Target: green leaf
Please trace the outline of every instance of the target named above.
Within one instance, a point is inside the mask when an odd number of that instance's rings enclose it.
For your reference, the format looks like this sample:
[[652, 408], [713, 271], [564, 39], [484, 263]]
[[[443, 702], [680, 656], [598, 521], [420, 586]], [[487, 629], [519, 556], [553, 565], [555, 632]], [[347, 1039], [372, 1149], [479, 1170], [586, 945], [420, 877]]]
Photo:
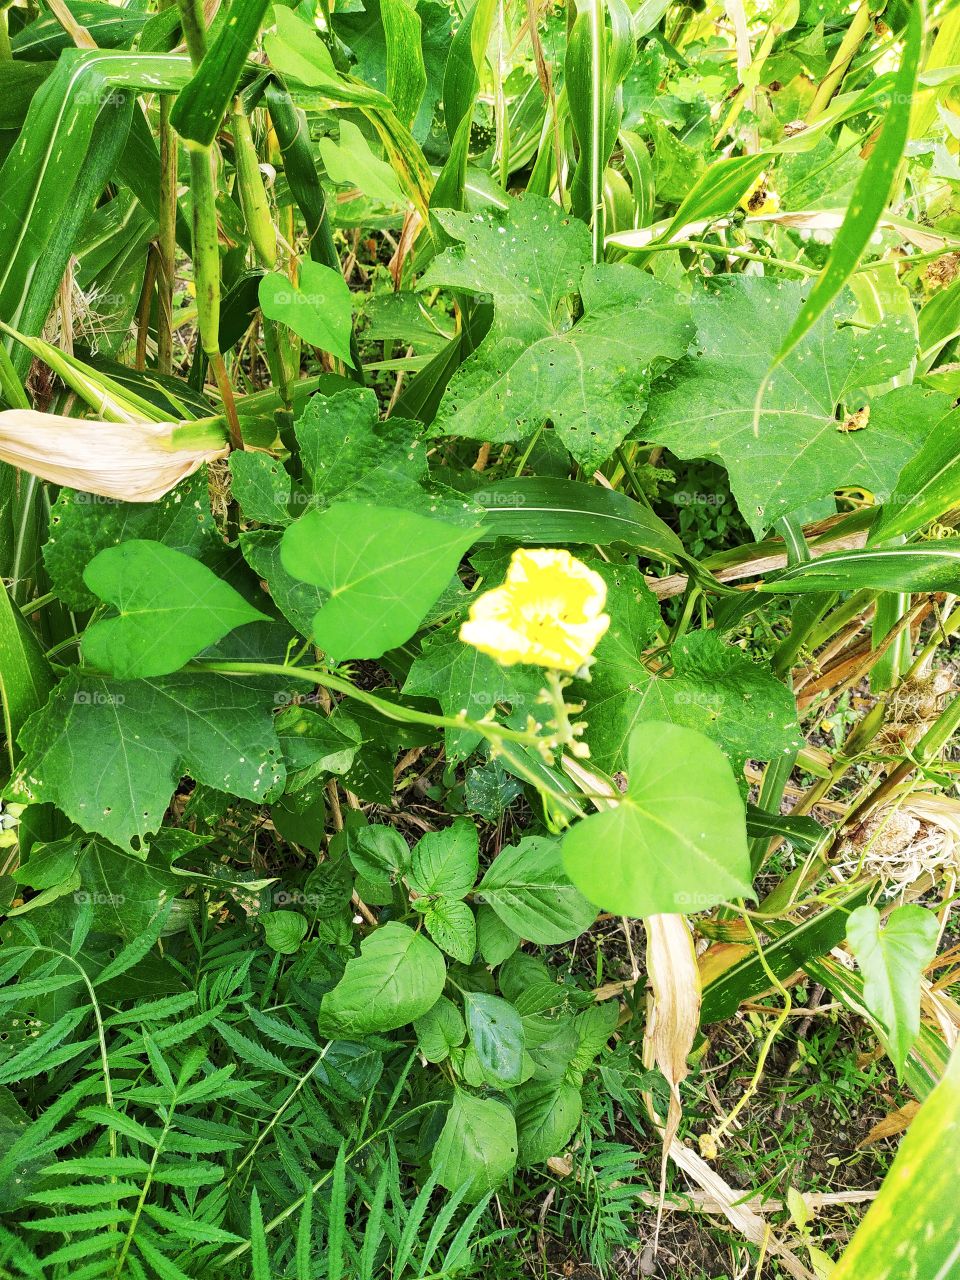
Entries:
[[491, 907], [484, 903], [480, 907], [476, 917], [477, 927], [477, 944], [484, 962], [491, 967], [499, 965], [516, 951], [520, 943], [520, 936], [505, 924]]
[[419, 895], [443, 894], [447, 897], [462, 898], [473, 888], [478, 873], [479, 839], [476, 827], [469, 819], [458, 818], [448, 827], [424, 835], [413, 849], [409, 885]]
[[122, 503], [74, 490], [62, 489], [51, 511], [49, 536], [43, 548], [44, 564], [58, 596], [73, 610], [92, 608], [98, 602], [83, 580], [83, 570], [99, 551], [132, 539], [142, 539], [164, 543], [165, 547], [201, 559], [221, 544], [211, 515], [205, 467], [155, 503]]
[[[403, 689], [404, 694], [434, 697], [445, 716], [454, 717], [464, 711], [471, 719], [481, 720], [499, 705], [509, 706], [512, 718], [524, 722], [527, 715], [533, 713], [543, 686], [543, 673], [538, 669], [521, 665], [506, 667], [459, 639], [460, 617], [456, 617], [453, 624], [425, 637], [422, 650], [411, 665]], [[444, 732], [448, 758], [456, 762], [467, 758], [481, 741], [481, 736], [476, 730], [447, 727]]]
[[359, 875], [372, 884], [389, 889], [407, 870], [410, 864], [410, 852], [405, 841], [396, 829], [390, 826], [377, 824], [359, 828], [350, 834], [348, 845], [349, 858]]
[[153, 541], [135, 540], [101, 551], [84, 570], [84, 582], [94, 594], [117, 609], [119, 616], [94, 623], [84, 634], [81, 648], [85, 661], [120, 680], [170, 674], [240, 625], [266, 618], [208, 568], [185, 554]]
[[440, 895], [416, 904], [419, 910], [422, 902], [424, 923], [432, 938], [442, 950], [463, 964], [471, 964], [477, 950], [475, 918], [469, 904], [457, 899]]
[[[889, 494], [898, 474], [943, 416], [945, 399], [916, 386], [902, 387], [872, 399], [867, 390], [905, 369], [916, 351], [912, 329], [896, 314], [867, 330], [837, 327], [845, 312], [839, 303], [828, 309], [772, 375], [754, 427], [756, 393], [780, 341], [807, 294], [808, 286], [766, 277], [740, 275], [715, 278], [708, 289], [694, 292], [693, 313], [698, 335], [695, 354], [676, 365], [653, 391], [647, 416], [638, 430], [642, 438], [666, 445], [681, 458], [718, 457], [727, 469], [738, 506], [758, 538], [784, 515], [804, 507], [844, 485], [861, 486], [883, 498]], [[850, 416], [869, 405], [869, 418], [865, 429], [844, 430]]]
[[327, 593], [308, 583], [300, 581], [289, 574], [282, 564], [282, 533], [277, 530], [257, 530], [240, 533], [240, 547], [246, 561], [257, 575], [267, 583], [270, 596], [281, 613], [302, 636], [309, 636], [315, 614], [328, 597]]
[[[403, 204], [404, 197], [392, 167], [374, 154], [360, 130], [344, 117], [340, 122], [340, 139], [339, 146], [329, 137], [321, 137], [318, 142], [320, 154], [329, 177], [333, 183], [359, 189], [366, 197], [388, 206]], [[413, 11], [407, 8], [413, 17]]]
[[522, 477], [496, 481], [471, 496], [486, 509], [485, 522], [488, 530], [479, 541], [494, 541], [502, 537], [533, 546], [551, 546], [556, 544], [623, 545], [646, 556], [671, 562], [683, 554], [683, 544], [677, 536], [655, 513], [616, 490], [563, 478], [541, 477]]
[[34, 846], [29, 859], [17, 874], [19, 880], [36, 888], [45, 888], [61, 880], [72, 879], [74, 903], [90, 911], [91, 930], [121, 937], [129, 941], [141, 935], [162, 905], [177, 893], [182, 885], [182, 879], [168, 869], [162, 858], [152, 852], [144, 857], [133, 856], [98, 838], [75, 839], [67, 838], [48, 845]]
[[295, 425], [300, 457], [316, 505], [348, 501], [418, 508], [426, 514], [432, 498], [424, 488], [428, 481], [428, 457], [421, 424], [394, 417], [380, 423], [377, 397], [368, 389], [352, 388], [330, 396], [314, 395]]
[[286, 794], [299, 792], [317, 780], [331, 774], [342, 774], [350, 768], [361, 742], [360, 728], [353, 719], [337, 708], [329, 717], [300, 704], [286, 707], [276, 718], [275, 727], [282, 749], [287, 772]]
[[776, 354], [777, 367], [817, 323], [840, 292], [869, 244], [884, 211], [908, 140], [910, 119], [915, 97], [916, 78], [924, 46], [925, 6], [922, 0], [916, 0], [909, 13], [904, 49], [889, 105], [884, 114], [882, 129], [859, 178], [841, 227], [835, 238], [829, 259], [791, 327], [782, 340]]
[[948, 397], [942, 397], [944, 413], [917, 454], [906, 463], [891, 494], [886, 499], [871, 532], [871, 542], [880, 542], [917, 531], [930, 522], [937, 519], [960, 503], [960, 409], [951, 409]]
[[698, 730], [720, 746], [739, 775], [746, 759], [771, 760], [796, 750], [803, 745], [793, 694], [765, 668], [750, 660], [735, 646], [725, 645], [714, 630], [702, 630], [684, 637], [669, 650], [675, 672], [669, 678], [652, 677], [644, 686], [639, 698], [636, 722], [664, 721]]
[[466, 1022], [471, 1042], [486, 1080], [492, 1084], [507, 1085], [518, 1084], [522, 1078], [523, 1058], [525, 1043], [524, 1031], [520, 1015], [512, 1004], [502, 998], [480, 992], [465, 991], [464, 996]]
[[507, 1106], [496, 1100], [479, 1098], [457, 1089], [439, 1138], [432, 1151], [430, 1165], [440, 1184], [449, 1191], [459, 1190], [464, 1184], [469, 1184], [468, 1198], [475, 1200], [498, 1187], [515, 1168], [517, 1157], [517, 1131], [513, 1114]]
[[960, 1046], [954, 1050], [942, 1080], [925, 1101], [902, 1140], [890, 1170], [846, 1250], [833, 1271], [830, 1280], [884, 1280], [894, 1274], [904, 1280], [948, 1280], [956, 1274], [960, 1235], [960, 1200], [956, 1193], [956, 1135], [960, 1126]]
[[530, 1167], [542, 1163], [563, 1150], [575, 1132], [582, 1116], [581, 1090], [566, 1081], [544, 1081], [532, 1080], [523, 1084], [518, 1092], [517, 1122], [520, 1167]]
[[809, 562], [795, 565], [758, 586], [757, 591], [775, 593], [802, 593], [867, 589], [906, 592], [960, 590], [960, 537], [941, 540], [889, 547], [873, 547], [830, 553]]
[[616, 806], [577, 822], [563, 838], [563, 863], [573, 883], [596, 904], [614, 913], [640, 917], [656, 913], [687, 913], [704, 910], [730, 898], [753, 897], [743, 804], [731, 766], [718, 747], [698, 731], [671, 724], [650, 722], [634, 729], [629, 742], [627, 791]]
[[171, 111], [170, 122], [181, 136], [207, 147], [213, 143], [224, 114], [236, 91], [246, 59], [257, 37], [269, 0], [233, 0], [193, 78], [180, 92]]
[[46, 706], [28, 720], [19, 738], [25, 757], [12, 785], [17, 796], [31, 802], [56, 804], [73, 822], [125, 849], [141, 847], [158, 827], [183, 773], [211, 787], [257, 802], [268, 801], [282, 789], [285, 772], [272, 718], [276, 690], [256, 679], [228, 677], [216, 674], [182, 674], [130, 682], [109, 681], [72, 672], [57, 686]]
[[595, 909], [568, 877], [565, 870], [559, 840], [535, 836], [522, 838], [517, 845], [503, 848], [477, 887], [477, 899], [489, 905], [504, 924], [520, 937], [542, 945], [555, 945], [572, 939], [589, 927], [596, 915]]
[[17, 735], [28, 717], [42, 707], [55, 683], [55, 678], [38, 640], [22, 615], [13, 603], [4, 584], [0, 580], [0, 723], [6, 743], [7, 760], [11, 771], [15, 767]]
[[323, 1023], [346, 1035], [354, 1036], [393, 1030], [422, 1017], [439, 1000], [445, 981], [445, 964], [439, 951], [427, 940], [405, 925], [390, 920], [362, 941], [359, 955], [348, 961], [342, 980], [322, 999], [320, 1016]]
[[447, 1059], [450, 1055], [450, 1050], [463, 1044], [466, 1037], [466, 1026], [459, 1010], [455, 1004], [445, 996], [441, 996], [434, 1006], [424, 1015], [415, 1021], [414, 1028], [421, 1051], [429, 1062], [438, 1063]]
[[641, 713], [645, 689], [652, 678], [641, 657], [655, 634], [660, 623], [659, 605], [638, 569], [631, 566], [616, 566], [591, 560], [590, 566], [602, 576], [608, 587], [606, 609], [611, 619], [610, 626], [597, 647], [589, 681], [575, 682], [573, 696], [584, 703], [584, 711], [576, 717], [588, 726], [584, 736], [590, 747], [592, 762], [611, 774], [626, 767], [627, 743]]
[[352, 319], [352, 300], [349, 288], [341, 273], [307, 258], [301, 261], [299, 282], [295, 285], [286, 275], [276, 272], [265, 273], [259, 283], [259, 302], [263, 314], [270, 319], [284, 324], [305, 341], [339, 358], [352, 367], [353, 363], [350, 346]]
[[232, 496], [238, 503], [245, 519], [265, 524], [286, 525], [290, 519], [288, 508], [291, 496], [291, 481], [282, 464], [265, 453], [234, 450], [229, 457]]
[[[649, 385], [658, 372], [685, 353], [693, 336], [687, 301], [646, 273], [625, 264], [590, 266], [590, 232], [548, 200], [531, 196], [513, 202], [505, 213], [445, 213], [438, 216], [447, 234], [464, 243], [436, 259], [420, 287], [439, 285], [493, 295], [495, 320], [477, 351], [462, 364], [450, 381], [436, 418], [436, 429], [481, 441], [521, 440], [550, 420], [563, 443], [586, 470], [594, 470], [622, 441], [645, 409]], [[571, 329], [568, 297], [578, 291], [585, 315]]]
[[882, 930], [880, 912], [872, 906], [861, 906], [848, 917], [846, 936], [864, 976], [864, 997], [867, 1007], [884, 1029], [886, 1049], [896, 1069], [898, 1078], [902, 1076], [907, 1056], [920, 1031], [920, 981], [923, 971], [935, 956], [940, 924], [933, 912], [913, 904], [905, 904], [891, 911]]
[[330, 593], [330, 598], [314, 617], [313, 633], [318, 645], [335, 661], [351, 658], [375, 658], [408, 640], [454, 574], [462, 556], [475, 540], [476, 530], [464, 530], [405, 511], [343, 503], [322, 512], [310, 512], [288, 528], [283, 537], [281, 559], [287, 572]]
[[290, 955], [295, 954], [308, 931], [308, 923], [305, 917], [297, 912], [285, 910], [278, 910], [268, 912], [259, 917], [259, 922], [263, 926], [265, 942], [270, 949], [281, 954]]

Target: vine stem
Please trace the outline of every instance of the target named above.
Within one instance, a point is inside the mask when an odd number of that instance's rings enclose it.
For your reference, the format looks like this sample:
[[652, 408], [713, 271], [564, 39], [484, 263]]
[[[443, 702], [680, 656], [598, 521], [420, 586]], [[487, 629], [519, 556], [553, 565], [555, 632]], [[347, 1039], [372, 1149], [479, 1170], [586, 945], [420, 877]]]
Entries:
[[282, 678], [295, 678], [339, 692], [371, 707], [386, 718], [402, 723], [417, 724], [438, 728], [469, 729], [491, 741], [504, 740], [539, 749], [545, 741], [534, 732], [509, 729], [491, 720], [473, 720], [464, 715], [455, 716], [435, 715], [391, 703], [341, 677], [322, 669], [253, 662], [205, 661], [189, 664], [189, 669], [213, 671], [240, 676], [272, 675]]
[[740, 1112], [759, 1087], [767, 1058], [775, 1040], [785, 1024], [792, 1009], [792, 999], [790, 993], [770, 967], [750, 916], [740, 903], [741, 916], [757, 951], [758, 957], [765, 974], [785, 1002], [760, 1051], [755, 1071], [742, 1095], [720, 1124], [705, 1136], [709, 1143], [715, 1144], [728, 1130]]

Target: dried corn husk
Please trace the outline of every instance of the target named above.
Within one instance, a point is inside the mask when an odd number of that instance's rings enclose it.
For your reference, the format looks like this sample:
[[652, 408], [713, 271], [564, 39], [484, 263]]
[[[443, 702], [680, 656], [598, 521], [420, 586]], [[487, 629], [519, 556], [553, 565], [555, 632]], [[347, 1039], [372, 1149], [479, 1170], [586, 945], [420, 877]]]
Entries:
[[0, 412], [0, 460], [54, 483], [111, 499], [130, 502], [155, 502], [206, 462], [226, 456], [228, 449], [222, 428], [211, 422], [171, 423], [138, 422], [122, 423], [78, 419], [23, 409]]

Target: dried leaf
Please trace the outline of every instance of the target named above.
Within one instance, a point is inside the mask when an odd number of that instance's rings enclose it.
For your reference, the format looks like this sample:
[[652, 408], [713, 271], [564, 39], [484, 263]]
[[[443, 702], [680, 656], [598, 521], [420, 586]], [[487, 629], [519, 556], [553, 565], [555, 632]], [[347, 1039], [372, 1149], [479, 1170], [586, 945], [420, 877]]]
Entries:
[[857, 1150], [862, 1149], [886, 1138], [904, 1132], [909, 1126], [920, 1107], [919, 1100], [910, 1100], [905, 1105], [890, 1112], [874, 1125], [865, 1137], [858, 1145]]
[[198, 423], [121, 423], [71, 418], [24, 409], [0, 412], [0, 460], [54, 483], [118, 501], [149, 502], [158, 500], [204, 463], [226, 456], [228, 449], [219, 427]]

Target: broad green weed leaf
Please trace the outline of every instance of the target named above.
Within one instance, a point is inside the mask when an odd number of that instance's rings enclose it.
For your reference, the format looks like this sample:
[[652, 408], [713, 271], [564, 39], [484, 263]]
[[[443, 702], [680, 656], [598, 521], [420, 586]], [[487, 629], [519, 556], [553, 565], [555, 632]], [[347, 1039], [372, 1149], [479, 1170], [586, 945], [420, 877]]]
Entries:
[[575, 823], [563, 838], [563, 861], [568, 874], [579, 889], [601, 908], [620, 914], [641, 917], [657, 913], [687, 913], [704, 910], [728, 898], [753, 897], [743, 804], [731, 766], [719, 748], [700, 732], [672, 724], [649, 722], [632, 731], [629, 747], [627, 790], [615, 807]]
[[489, 905], [504, 924], [522, 938], [543, 945], [555, 945], [575, 937], [589, 927], [596, 915], [595, 908], [571, 882], [564, 869], [560, 843], [552, 838], [535, 836], [522, 838], [517, 845], [502, 849], [476, 888], [479, 900]]
[[463, 964], [469, 964], [473, 961], [477, 948], [475, 919], [472, 909], [466, 902], [442, 894], [426, 899], [417, 900], [416, 907], [423, 910], [424, 923], [430, 936], [442, 950]]
[[519, 1161], [521, 1167], [528, 1167], [542, 1163], [552, 1156], [559, 1154], [572, 1137], [581, 1119], [582, 1105], [580, 1089], [567, 1081], [549, 1081], [531, 1080], [524, 1083], [519, 1090], [516, 1118], [518, 1135]]
[[92, 608], [98, 601], [83, 581], [83, 570], [99, 551], [134, 538], [162, 542], [166, 547], [200, 559], [216, 550], [221, 543], [211, 515], [205, 467], [155, 503], [121, 503], [74, 490], [62, 489], [51, 511], [49, 537], [43, 549], [44, 564], [59, 597], [71, 608], [77, 610]]
[[520, 943], [520, 936], [505, 924], [491, 907], [484, 902], [477, 913], [477, 942], [482, 958], [487, 965], [496, 966], [500, 964], [515, 952]]
[[74, 671], [57, 686], [46, 706], [29, 719], [19, 738], [25, 757], [12, 785], [17, 796], [35, 803], [52, 802], [83, 829], [100, 834], [122, 849], [140, 848], [158, 828], [180, 778], [185, 773], [207, 786], [258, 802], [270, 800], [282, 788], [285, 772], [272, 716], [275, 706], [275, 688], [254, 679], [211, 674], [185, 674], [123, 682], [96, 678]]
[[245, 519], [269, 525], [286, 525], [290, 518], [288, 509], [291, 496], [291, 484], [289, 476], [280, 462], [264, 453], [234, 450], [229, 457], [232, 495], [239, 505]]
[[355, 832], [351, 833], [348, 845], [349, 858], [357, 872], [365, 881], [389, 889], [396, 880], [406, 873], [410, 863], [410, 852], [405, 841], [396, 829], [390, 826], [377, 824], [358, 828]]
[[244, 558], [256, 574], [267, 583], [270, 596], [281, 613], [301, 635], [309, 637], [315, 613], [327, 599], [327, 593], [316, 586], [299, 580], [288, 573], [282, 563], [282, 533], [278, 530], [250, 530], [240, 534], [239, 542]]
[[[667, 446], [681, 458], [718, 457], [726, 467], [738, 505], [758, 538], [783, 516], [828, 495], [841, 485], [859, 485], [883, 498], [890, 493], [898, 474], [943, 416], [943, 398], [910, 385], [872, 399], [865, 390], [906, 369], [916, 349], [912, 330], [896, 315], [869, 330], [837, 327], [844, 314], [839, 305], [832, 306], [775, 370], [768, 385], [754, 432], [754, 399], [779, 342], [802, 303], [809, 287], [772, 278], [740, 275], [716, 278], [709, 288], [694, 292], [693, 313], [698, 335], [694, 353], [671, 369], [654, 390], [639, 436]], [[852, 418], [869, 404], [869, 417], [862, 429]]]
[[266, 618], [206, 566], [184, 554], [152, 541], [135, 540], [101, 551], [84, 570], [84, 583], [97, 597], [116, 608], [119, 616], [94, 623], [84, 634], [81, 651], [86, 662], [120, 680], [170, 674], [237, 627]]
[[437, 494], [430, 489], [427, 452], [422, 425], [396, 416], [380, 422], [376, 397], [370, 390], [354, 388], [329, 396], [314, 395], [294, 428], [313, 503], [324, 506], [339, 502], [366, 502], [419, 510], [423, 515], [436, 514], [464, 520], [470, 512], [470, 505], [457, 496]]
[[305, 917], [298, 912], [286, 910], [274, 910], [266, 913], [260, 917], [260, 923], [263, 927], [266, 944], [273, 951], [286, 955], [294, 954], [306, 935], [308, 928], [308, 923]]
[[887, 1051], [897, 1071], [898, 1078], [902, 1077], [907, 1056], [920, 1031], [920, 980], [924, 969], [935, 956], [940, 924], [933, 912], [912, 903], [896, 907], [882, 924], [880, 911], [871, 906], [862, 906], [850, 914], [847, 923], [847, 937], [864, 977], [864, 997], [867, 1007], [883, 1028]]
[[330, 137], [321, 137], [318, 146], [328, 175], [333, 183], [359, 189], [366, 196], [384, 205], [395, 206], [404, 203], [404, 197], [392, 167], [374, 154], [360, 130], [345, 117], [340, 122], [339, 146]]
[[469, 1183], [468, 1198], [475, 1200], [498, 1187], [515, 1168], [517, 1159], [517, 1132], [513, 1112], [501, 1101], [477, 1097], [457, 1089], [440, 1135], [431, 1155], [430, 1166], [441, 1185], [452, 1192]]
[[342, 980], [323, 999], [320, 1013], [321, 1023], [350, 1037], [395, 1029], [424, 1016], [440, 997], [445, 981], [445, 964], [439, 951], [426, 939], [401, 923], [392, 920], [374, 931], [361, 943], [360, 954], [348, 961]]
[[352, 304], [350, 291], [341, 273], [305, 258], [300, 265], [300, 277], [297, 285], [282, 273], [272, 272], [262, 276], [259, 287], [260, 306], [265, 316], [286, 325], [303, 340], [353, 365], [350, 343], [352, 319]]
[[328, 717], [306, 706], [292, 705], [287, 707], [276, 717], [275, 726], [283, 753], [287, 771], [286, 794], [298, 792], [325, 775], [345, 773], [352, 763], [362, 741], [359, 726], [346, 714], [337, 709]]
[[434, 1006], [424, 1015], [415, 1021], [414, 1028], [421, 1051], [429, 1062], [437, 1063], [446, 1060], [450, 1055], [450, 1050], [462, 1044], [466, 1037], [466, 1027], [462, 1016], [456, 1005], [445, 996], [441, 996]]
[[466, 1023], [472, 1045], [486, 1080], [497, 1085], [519, 1084], [522, 1075], [525, 1040], [523, 1026], [519, 1013], [511, 1003], [499, 997], [479, 992], [464, 992]]
[[351, 658], [376, 658], [408, 640], [455, 573], [462, 556], [474, 542], [477, 531], [460, 529], [407, 511], [343, 503], [322, 512], [310, 512], [288, 528], [283, 537], [281, 560], [289, 574], [329, 592], [329, 599], [314, 617], [313, 634], [317, 643], [335, 661]]
[[442, 894], [447, 897], [462, 898], [473, 888], [478, 873], [479, 837], [474, 823], [467, 819], [458, 818], [450, 826], [424, 834], [413, 849], [409, 882], [412, 889], [419, 895]]

